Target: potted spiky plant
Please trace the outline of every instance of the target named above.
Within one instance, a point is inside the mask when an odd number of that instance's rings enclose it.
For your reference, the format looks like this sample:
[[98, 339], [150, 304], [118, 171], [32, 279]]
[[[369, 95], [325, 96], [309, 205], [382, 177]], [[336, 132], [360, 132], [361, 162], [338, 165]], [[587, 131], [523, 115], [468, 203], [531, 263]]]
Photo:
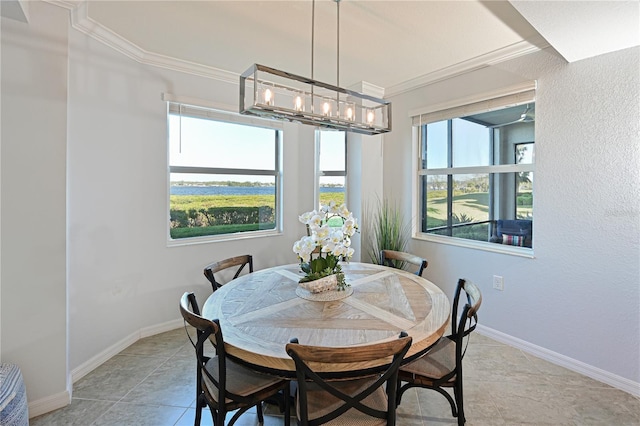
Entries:
[[[377, 264], [383, 264], [380, 255], [381, 250], [405, 251], [409, 241], [410, 231], [410, 224], [405, 221], [404, 216], [402, 212], [395, 203], [393, 204], [386, 199], [382, 200], [378, 199], [374, 208], [369, 208], [366, 214], [367, 232], [367, 240], [368, 244], [367, 253], [372, 263]], [[395, 267], [402, 268], [401, 264], [394, 264]]]

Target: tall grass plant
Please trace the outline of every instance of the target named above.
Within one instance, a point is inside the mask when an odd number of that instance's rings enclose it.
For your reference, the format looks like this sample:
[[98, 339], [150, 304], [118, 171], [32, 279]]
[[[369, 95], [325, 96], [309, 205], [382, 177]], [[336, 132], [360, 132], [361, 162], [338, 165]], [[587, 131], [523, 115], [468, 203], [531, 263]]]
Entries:
[[387, 199], [381, 200], [378, 199], [376, 205], [368, 208], [365, 214], [367, 226], [367, 253], [372, 263], [381, 265], [380, 250], [386, 250], [405, 251], [409, 242], [410, 230], [410, 224], [406, 221], [402, 212], [396, 204], [392, 204]]

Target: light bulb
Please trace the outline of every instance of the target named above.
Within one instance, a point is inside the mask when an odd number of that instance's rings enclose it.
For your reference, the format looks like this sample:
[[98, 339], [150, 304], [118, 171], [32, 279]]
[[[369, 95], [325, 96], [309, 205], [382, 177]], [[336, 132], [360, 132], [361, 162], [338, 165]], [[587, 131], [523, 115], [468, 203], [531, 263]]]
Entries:
[[268, 87], [264, 92], [264, 103], [267, 105], [272, 105], [273, 103], [273, 93]]
[[346, 106], [345, 114], [345, 118], [350, 121], [354, 121], [355, 117], [355, 113], [354, 109], [353, 104], [349, 103]]
[[331, 112], [331, 106], [329, 102], [328, 101], [324, 101], [322, 107], [324, 117], [325, 116], [329, 116]]
[[373, 110], [368, 110], [366, 116], [367, 124], [372, 125], [375, 119], [375, 114]]
[[294, 99], [294, 107], [295, 111], [301, 112], [299, 111], [304, 111], [304, 108], [302, 98], [300, 95], [296, 95]]

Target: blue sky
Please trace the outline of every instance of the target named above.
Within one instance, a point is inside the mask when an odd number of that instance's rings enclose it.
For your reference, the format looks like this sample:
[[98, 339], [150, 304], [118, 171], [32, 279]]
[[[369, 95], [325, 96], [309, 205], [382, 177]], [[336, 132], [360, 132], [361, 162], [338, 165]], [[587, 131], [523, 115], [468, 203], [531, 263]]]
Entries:
[[[195, 118], [171, 114], [169, 125], [170, 151], [170, 162], [172, 166], [189, 166], [272, 170], [275, 166], [275, 154], [273, 129], [248, 126], [244, 126], [212, 120]], [[321, 170], [343, 170], [345, 161], [344, 144], [344, 132], [330, 131], [322, 131], [321, 136], [321, 147], [320, 166]], [[274, 178], [269, 176], [241, 176], [197, 174], [179, 174], [173, 173], [170, 180], [200, 181], [215, 181], [224, 180], [243, 181], [274, 182]], [[323, 178], [324, 183], [344, 182], [343, 178]], [[264, 143], [254, 143], [261, 140]]]

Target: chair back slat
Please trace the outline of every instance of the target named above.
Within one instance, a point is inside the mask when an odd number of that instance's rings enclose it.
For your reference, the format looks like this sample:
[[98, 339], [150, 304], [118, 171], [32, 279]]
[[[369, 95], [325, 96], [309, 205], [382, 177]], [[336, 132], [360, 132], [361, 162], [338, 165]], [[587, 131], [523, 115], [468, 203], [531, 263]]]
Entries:
[[[293, 359], [296, 365], [296, 373], [298, 381], [299, 413], [299, 424], [312, 426], [322, 424], [337, 418], [352, 409], [374, 418], [386, 419], [389, 426], [395, 424], [395, 400], [399, 367], [413, 340], [403, 332], [398, 339], [372, 345], [334, 348], [302, 345], [295, 338], [286, 347], [286, 351]], [[310, 419], [308, 394], [310, 382], [342, 402], [323, 413], [320, 417]], [[362, 363], [378, 361], [374, 364], [379, 364], [380, 360], [384, 360], [384, 366], [360, 371], [342, 372], [339, 376], [324, 369], [320, 372], [313, 369], [321, 364], [333, 365], [337, 364]], [[386, 383], [386, 395], [390, 395], [387, 401], [385, 410], [367, 405], [364, 400], [378, 390]], [[366, 386], [358, 389], [355, 393], [345, 393], [345, 385], [351, 380], [367, 376], [372, 377]]]
[[204, 275], [211, 284], [214, 292], [224, 284], [218, 279], [216, 279], [215, 274], [222, 271], [230, 268], [237, 267], [232, 280], [238, 278], [241, 273], [248, 264], [248, 272], [253, 273], [253, 259], [252, 255], [245, 254], [247, 255], [241, 255], [214, 262], [204, 267], [203, 272]]
[[470, 317], [475, 315], [479, 309], [482, 302], [482, 296], [480, 291], [478, 287], [473, 283], [469, 281], [465, 280], [464, 289], [467, 294], [467, 299], [470, 306], [471, 307], [468, 313], [469, 318]]
[[418, 268], [415, 272], [416, 275], [421, 276], [424, 270], [428, 265], [427, 260], [414, 254], [399, 251], [389, 250], [381, 250], [380, 255], [381, 263], [387, 266], [402, 269], [405, 264], [411, 264]]

